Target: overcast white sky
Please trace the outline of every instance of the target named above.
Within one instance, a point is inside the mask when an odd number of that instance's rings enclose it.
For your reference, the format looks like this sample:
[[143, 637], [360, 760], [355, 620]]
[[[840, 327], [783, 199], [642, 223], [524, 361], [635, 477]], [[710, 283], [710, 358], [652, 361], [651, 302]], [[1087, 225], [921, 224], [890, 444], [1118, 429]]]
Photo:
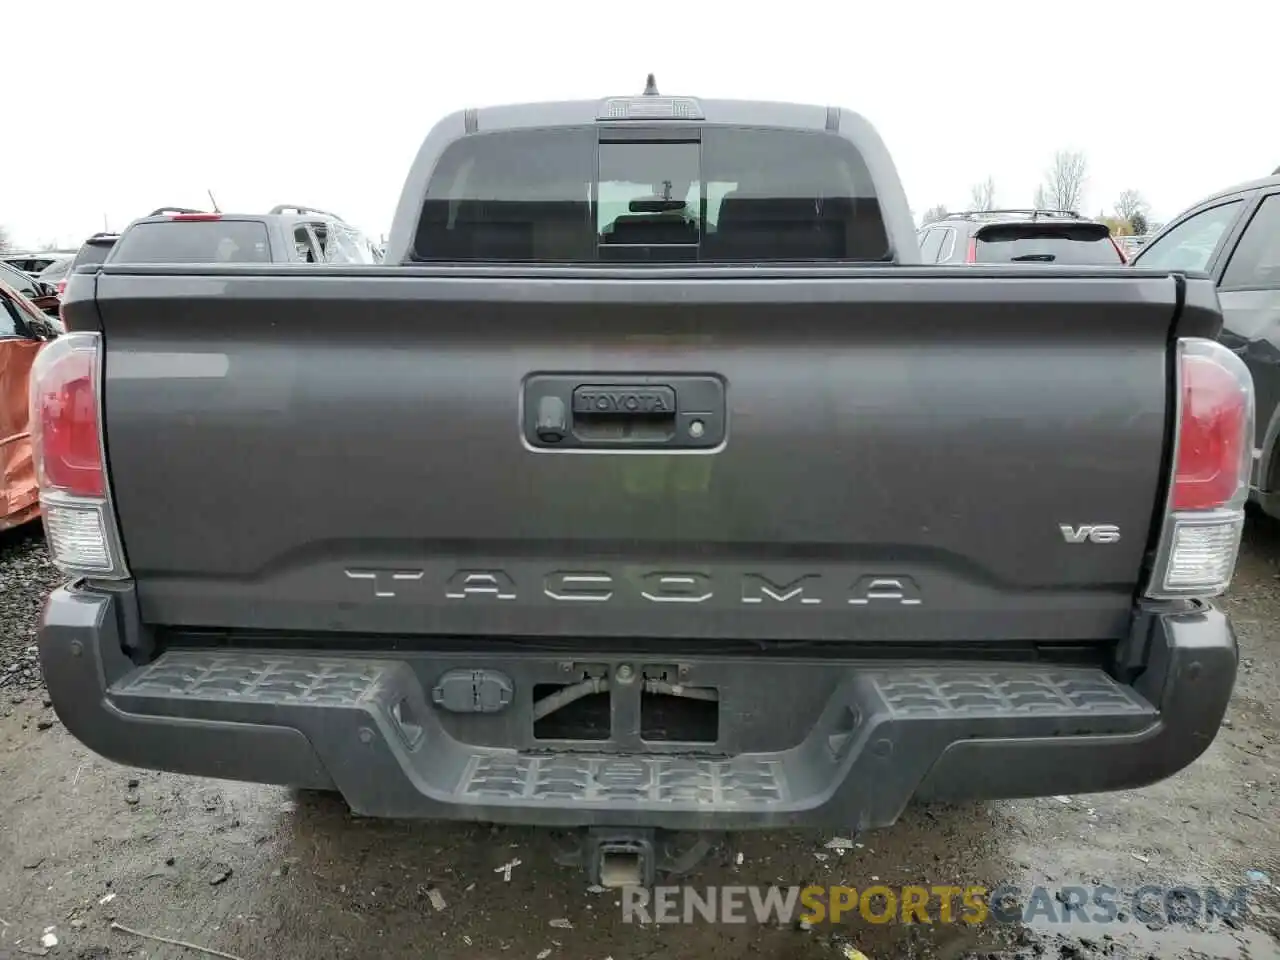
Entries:
[[222, 209], [261, 211], [283, 201], [332, 209], [376, 236], [388, 229], [401, 182], [423, 135], [439, 116], [456, 108], [505, 102], [640, 93], [646, 72], [655, 71], [661, 93], [833, 103], [863, 113], [879, 130], [896, 160], [916, 214], [937, 203], [961, 208], [974, 181], [993, 175], [998, 205], [1026, 205], [1057, 148], [1084, 149], [1089, 165], [1085, 210], [1108, 209], [1123, 188], [1141, 189], [1162, 221], [1215, 189], [1268, 173], [1280, 165], [1280, 127], [1273, 108], [1280, 5], [1270, 0], [1229, 0], [1181, 5], [1146, 0], [1053, 2], [850, 0], [714, 3], [703, 0], [639, 0], [629, 3], [494, 0], [177, 2], [61, 0], [53, 17], [30, 4], [11, 10], [1, 42], [9, 106], [0, 151], [0, 221], [19, 243], [77, 243], [106, 222], [114, 229], [162, 204], [204, 207], [211, 187]]

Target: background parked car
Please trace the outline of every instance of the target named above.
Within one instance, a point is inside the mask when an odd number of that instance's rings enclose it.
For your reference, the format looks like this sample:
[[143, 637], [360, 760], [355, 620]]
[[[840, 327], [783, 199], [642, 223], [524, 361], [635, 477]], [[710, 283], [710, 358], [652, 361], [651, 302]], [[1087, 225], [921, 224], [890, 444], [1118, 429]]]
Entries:
[[380, 250], [368, 237], [333, 213], [299, 205], [278, 205], [265, 214], [205, 212], [179, 208], [162, 208], [132, 222], [122, 233], [107, 259], [111, 262], [146, 263], [225, 263], [281, 262], [380, 263]]
[[17, 291], [43, 313], [56, 317], [59, 311], [59, 295], [54, 287], [15, 268], [7, 263], [0, 261], [0, 281]]
[[70, 270], [76, 255], [76, 250], [69, 253], [62, 254], [37, 274], [37, 278], [57, 289], [58, 282], [65, 279]]
[[1151, 239], [1134, 259], [1135, 266], [1209, 273], [1216, 282], [1225, 321], [1220, 340], [1242, 357], [1253, 375], [1256, 393], [1256, 431], [1253, 455], [1252, 499], [1268, 514], [1280, 518], [1280, 360], [1280, 175], [1274, 175], [1220, 191], [1179, 215]]
[[75, 251], [40, 251], [36, 252], [8, 252], [0, 260], [21, 271], [30, 275], [35, 276], [59, 260], [74, 255]]
[[1113, 265], [1125, 263], [1126, 259], [1112, 237], [1106, 224], [1083, 217], [1073, 211], [1033, 209], [999, 210], [958, 212], [923, 226], [918, 233], [923, 263], [988, 263], [1041, 262], [1071, 265]]
[[0, 263], [5, 275], [0, 277], [0, 531], [32, 520], [39, 512], [38, 493], [30, 443], [28, 383], [31, 366], [43, 343], [57, 336], [61, 328], [18, 291], [4, 281], [6, 275], [18, 272]]
[[118, 233], [100, 232], [89, 237], [79, 249], [63, 274], [56, 282], [55, 289], [59, 297], [64, 291], [67, 280], [67, 276], [79, 266], [93, 264], [100, 264], [104, 261], [119, 237]]

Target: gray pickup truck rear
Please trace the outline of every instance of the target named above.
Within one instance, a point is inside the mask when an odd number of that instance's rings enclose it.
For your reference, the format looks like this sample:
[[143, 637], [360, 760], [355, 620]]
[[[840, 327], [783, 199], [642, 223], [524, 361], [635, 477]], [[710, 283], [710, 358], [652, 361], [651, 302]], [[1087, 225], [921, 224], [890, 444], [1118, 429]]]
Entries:
[[1231, 580], [1247, 491], [1252, 385], [1239, 360], [1213, 342], [1222, 321], [1208, 280], [1127, 268], [920, 267], [903, 191], [880, 140], [859, 116], [827, 108], [656, 98], [471, 110], [443, 120], [427, 138], [402, 195], [385, 267], [117, 265], [72, 277], [63, 306], [70, 333], [45, 350], [32, 381], [45, 522], [53, 555], [72, 580], [51, 597], [38, 643], [50, 693], [65, 727], [94, 750], [123, 764], [339, 791], [359, 813], [596, 827], [622, 847], [646, 830], [891, 825], [911, 798], [1009, 797], [1141, 787], [1187, 766], [1215, 737], [1236, 677], [1236, 645], [1226, 617], [1209, 602]]

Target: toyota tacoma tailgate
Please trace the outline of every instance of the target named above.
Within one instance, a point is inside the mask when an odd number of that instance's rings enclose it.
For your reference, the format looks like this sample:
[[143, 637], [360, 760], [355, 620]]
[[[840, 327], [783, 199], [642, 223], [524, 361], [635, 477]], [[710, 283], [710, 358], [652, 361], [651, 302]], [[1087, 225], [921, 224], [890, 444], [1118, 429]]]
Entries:
[[[113, 496], [144, 621], [170, 625], [418, 634], [846, 640], [1115, 640], [1127, 631], [1167, 467], [1168, 349], [1179, 293], [1172, 276], [981, 276], [933, 271], [834, 275], [611, 277], [462, 276], [414, 269], [369, 277], [104, 275], [96, 301], [109, 341], [103, 380]], [[539, 435], [538, 417], [550, 401], [563, 409], [556, 439]], [[1112, 539], [1064, 536], [1064, 528], [1114, 528]]]
[[723, 829], [801, 824], [868, 828], [892, 823], [909, 799], [1018, 796], [1138, 787], [1185, 767], [1213, 740], [1235, 680], [1236, 640], [1213, 600], [1231, 581], [1247, 492], [1253, 387], [1239, 359], [1214, 342], [1222, 319], [1208, 281], [1159, 271], [1044, 265], [921, 267], [905, 196], [881, 140], [860, 116], [834, 108], [651, 96], [460, 111], [431, 130], [406, 180], [384, 267], [120, 264], [72, 277], [63, 306], [70, 332], [44, 350], [33, 373], [33, 428], [50, 549], [72, 581], [50, 598], [39, 645], [52, 699], [68, 730], [106, 757], [165, 770], [336, 789], [361, 813], [599, 827], [585, 857], [599, 878], [618, 855], [650, 877], [653, 828]]

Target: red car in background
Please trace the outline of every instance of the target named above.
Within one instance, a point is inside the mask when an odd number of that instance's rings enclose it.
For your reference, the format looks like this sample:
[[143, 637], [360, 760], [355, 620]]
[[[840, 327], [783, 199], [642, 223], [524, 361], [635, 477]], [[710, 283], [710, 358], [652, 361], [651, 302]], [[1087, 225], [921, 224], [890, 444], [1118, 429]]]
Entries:
[[33, 520], [39, 513], [38, 493], [30, 443], [28, 381], [32, 363], [44, 343], [56, 337], [61, 331], [60, 322], [46, 315], [16, 289], [0, 279], [0, 531]]

